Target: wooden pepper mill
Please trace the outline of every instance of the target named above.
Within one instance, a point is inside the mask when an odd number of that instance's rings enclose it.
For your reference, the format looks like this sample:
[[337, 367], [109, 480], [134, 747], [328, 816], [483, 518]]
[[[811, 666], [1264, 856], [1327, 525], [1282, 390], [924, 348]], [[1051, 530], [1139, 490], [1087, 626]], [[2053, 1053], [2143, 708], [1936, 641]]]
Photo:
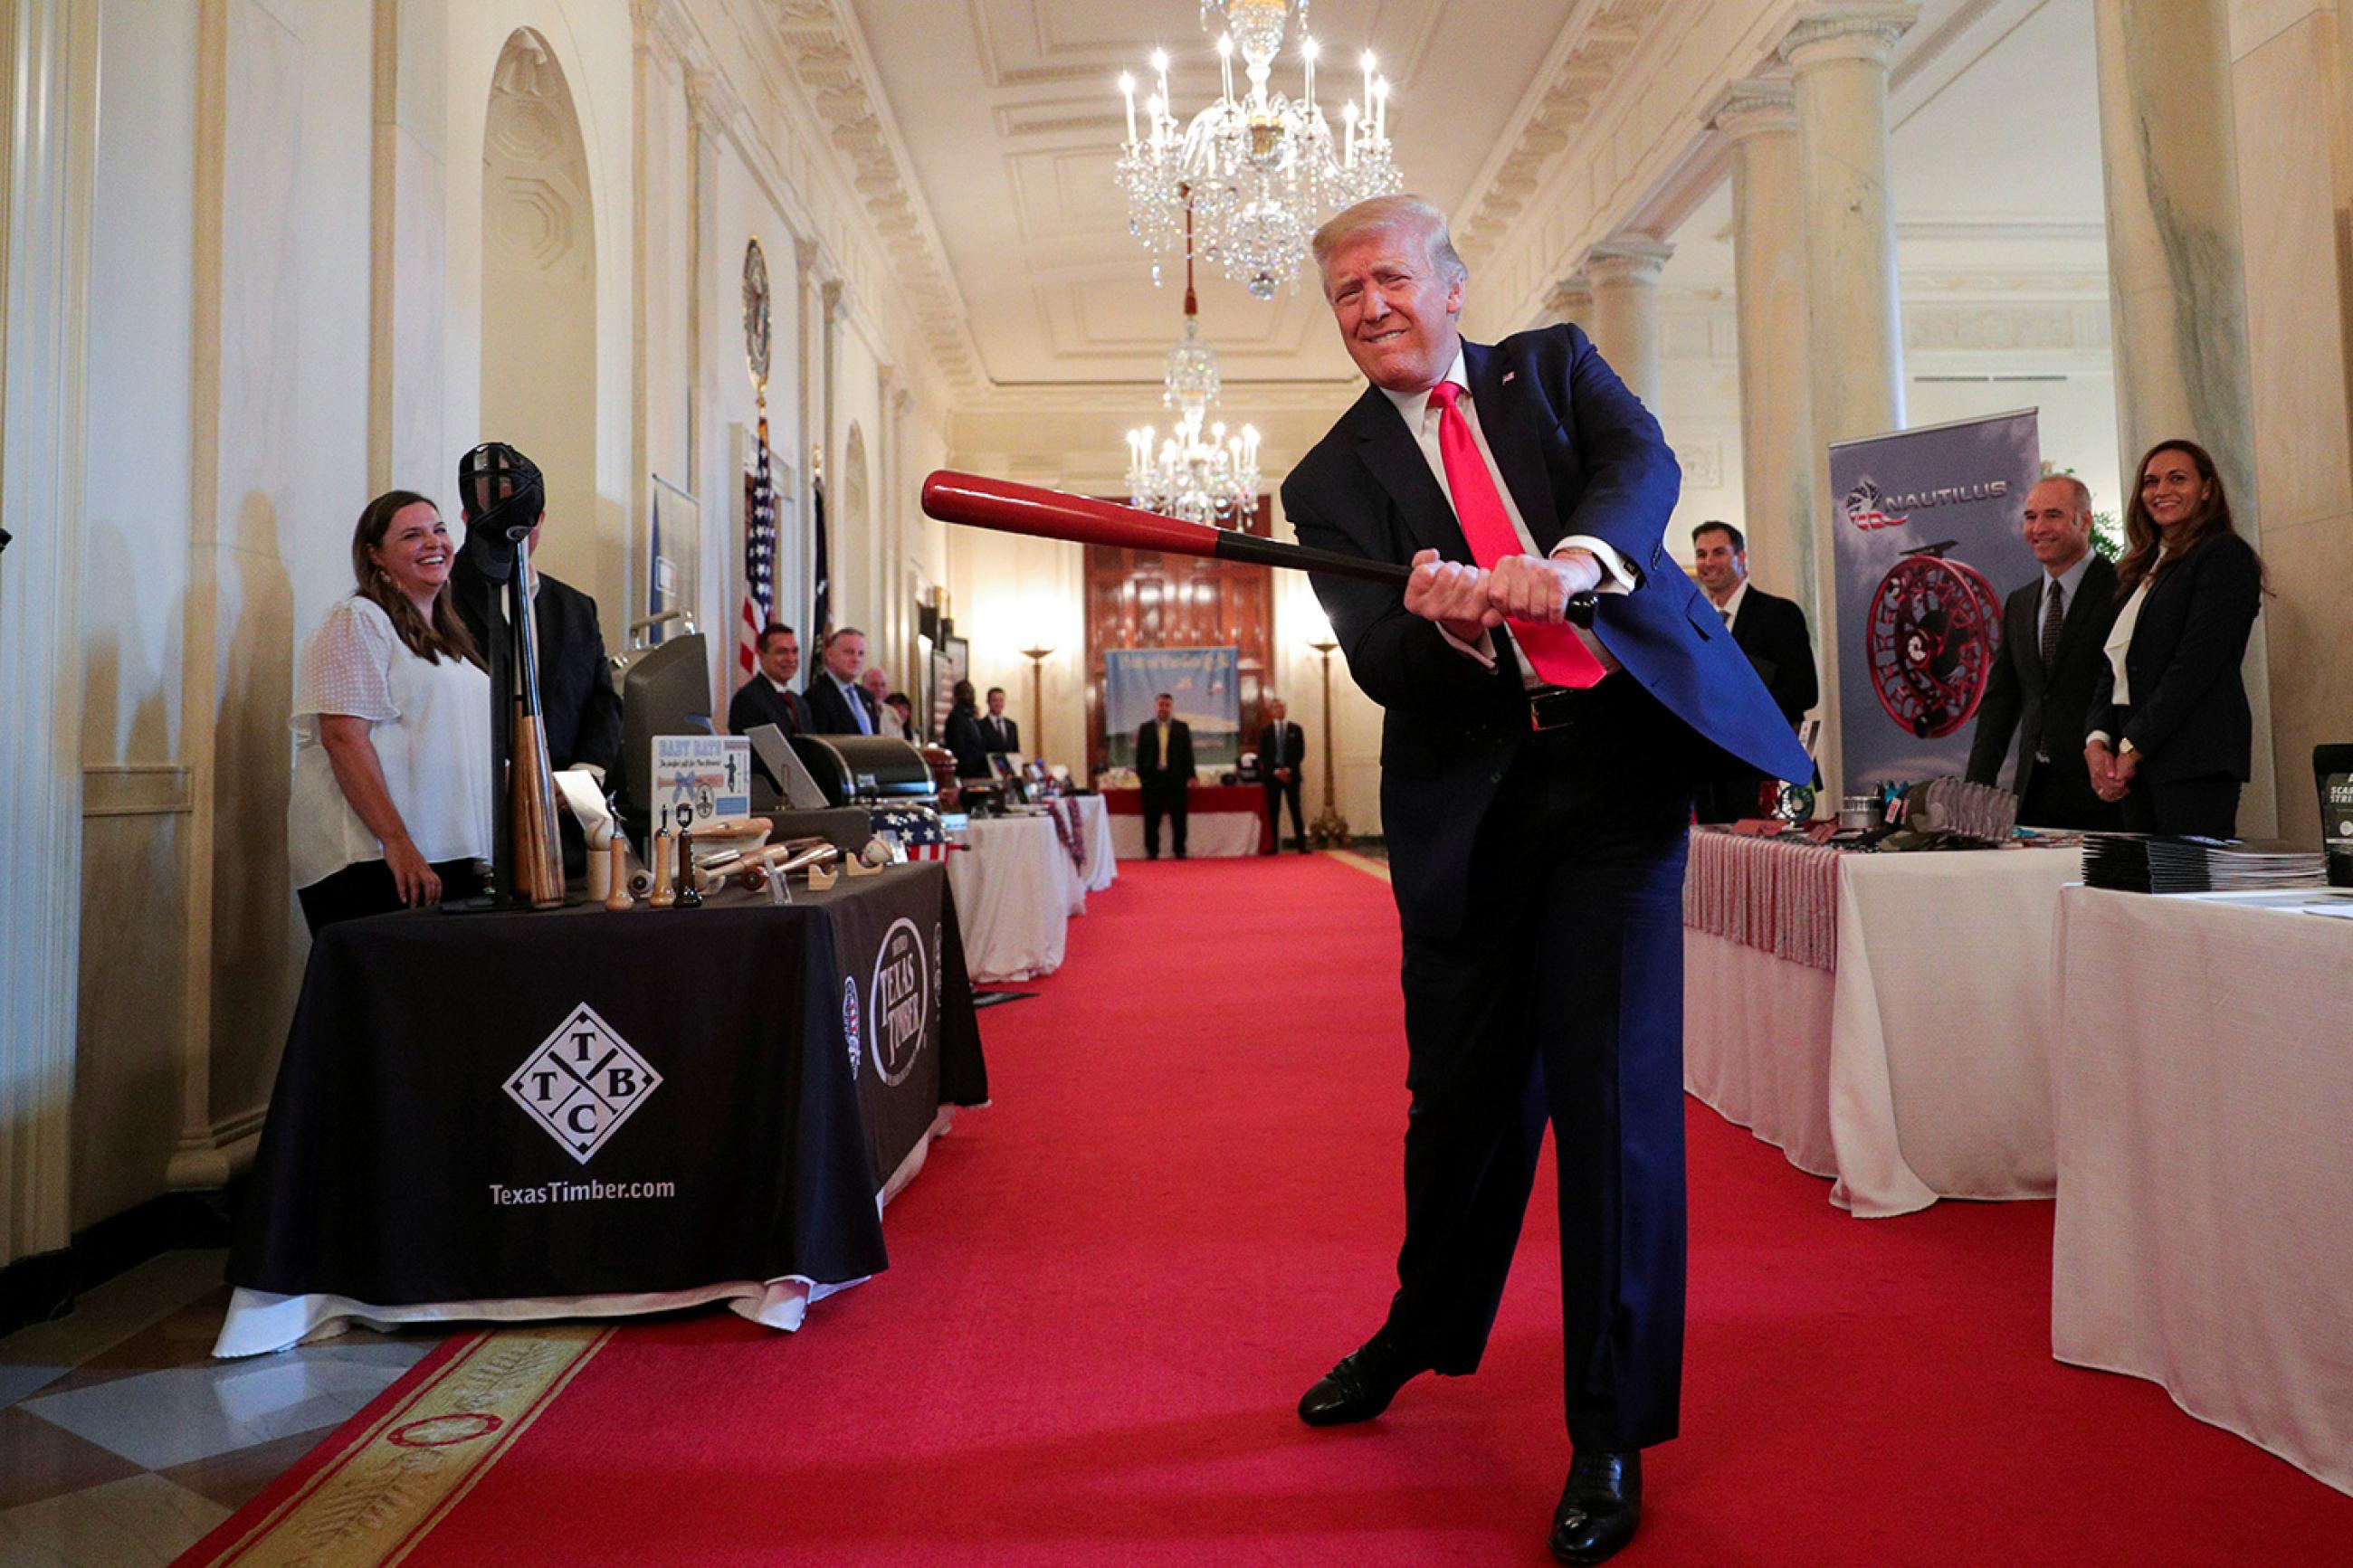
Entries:
[[609, 845], [609, 891], [603, 906], [607, 911], [619, 912], [631, 907], [634, 901], [628, 890], [627, 863], [627, 844], [617, 830], [612, 836]]

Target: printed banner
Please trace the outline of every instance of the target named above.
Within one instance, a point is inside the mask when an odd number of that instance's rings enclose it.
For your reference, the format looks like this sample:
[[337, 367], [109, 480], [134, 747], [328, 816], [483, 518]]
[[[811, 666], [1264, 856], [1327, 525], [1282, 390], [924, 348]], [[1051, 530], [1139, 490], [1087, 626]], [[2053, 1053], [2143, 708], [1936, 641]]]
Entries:
[[676, 831], [713, 817], [749, 816], [750, 744], [743, 736], [688, 735], [653, 737], [652, 803], [661, 825]]
[[2003, 597], [2041, 570], [2021, 536], [2020, 510], [2040, 471], [2038, 413], [2031, 409], [1832, 445], [1829, 453], [1834, 529], [1835, 608], [1844, 789], [1862, 794], [1881, 781], [1911, 782], [1964, 773], [1978, 710], [2000, 647]]
[[1197, 767], [1211, 771], [1235, 766], [1240, 758], [1239, 650], [1236, 647], [1105, 650], [1105, 721], [1110, 764], [1120, 767], [1134, 766], [1134, 742], [1138, 727], [1154, 716], [1156, 695], [1165, 691], [1173, 697], [1174, 717], [1186, 722], [1191, 731]]

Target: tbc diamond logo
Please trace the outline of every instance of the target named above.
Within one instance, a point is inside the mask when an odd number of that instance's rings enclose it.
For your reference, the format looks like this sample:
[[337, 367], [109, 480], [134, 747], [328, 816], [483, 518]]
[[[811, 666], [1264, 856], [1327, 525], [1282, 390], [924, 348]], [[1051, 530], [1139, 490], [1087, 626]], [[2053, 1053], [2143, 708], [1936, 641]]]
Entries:
[[510, 1097], [550, 1132], [577, 1161], [585, 1164], [662, 1081], [659, 1074], [585, 1002], [533, 1051], [505, 1087]]

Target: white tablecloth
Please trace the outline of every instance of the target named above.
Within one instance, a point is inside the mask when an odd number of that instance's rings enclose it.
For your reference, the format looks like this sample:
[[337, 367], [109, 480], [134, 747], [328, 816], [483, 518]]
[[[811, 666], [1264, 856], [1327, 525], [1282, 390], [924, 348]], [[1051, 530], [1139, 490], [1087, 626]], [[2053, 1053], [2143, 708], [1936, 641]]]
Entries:
[[[1786, 1152], [1798, 1167], [1836, 1179], [1831, 1200], [1867, 1218], [1915, 1212], [1942, 1196], [2003, 1199], [2050, 1196], [2053, 1184], [2047, 1041], [2057, 890], [2081, 872], [2076, 852], [2053, 848], [1838, 856], [1828, 878], [1783, 877], [1780, 899], [1836, 899], [1832, 910], [1784, 909], [1778, 937], [1782, 951], [1820, 951], [1835, 965], [1829, 972], [1699, 928], [1686, 912], [1686, 1085], [1696, 1097]], [[1820, 862], [1819, 849], [1694, 835], [1694, 877], [1727, 871], [1768, 879], [1776, 852]], [[1810, 940], [1826, 913], [1835, 941]]]
[[1105, 890], [1115, 881], [1118, 872], [1118, 857], [1107, 804], [1100, 795], [1071, 797], [1079, 810], [1083, 855], [1081, 876], [1085, 891], [1092, 892]]
[[1014, 981], [1052, 973], [1063, 961], [1068, 921], [1074, 906], [1083, 909], [1084, 889], [1051, 820], [1039, 816], [970, 819], [963, 837], [971, 852], [951, 854], [946, 861], [971, 978], [980, 982]]
[[2052, 1053], [2060, 1192], [2054, 1241], [2052, 1342], [2058, 1359], [2158, 1381], [2189, 1413], [2242, 1436], [2343, 1491], [2353, 1492], [2353, 921], [2270, 910], [2073, 888], [2061, 898], [2057, 1008], [2071, 1023]]

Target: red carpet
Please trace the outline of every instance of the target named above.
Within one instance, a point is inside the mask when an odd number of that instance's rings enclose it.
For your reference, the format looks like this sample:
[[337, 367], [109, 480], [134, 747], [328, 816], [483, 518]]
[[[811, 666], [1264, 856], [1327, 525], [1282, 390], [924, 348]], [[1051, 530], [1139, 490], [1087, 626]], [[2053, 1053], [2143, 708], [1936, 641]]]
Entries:
[[[1311, 1432], [1291, 1412], [1303, 1386], [1377, 1324], [1392, 1281], [1403, 1105], [1395, 919], [1385, 885], [1338, 862], [1279, 860], [1132, 866], [1071, 929], [1067, 965], [1029, 1001], [983, 1013], [996, 1105], [966, 1115], [889, 1215], [890, 1272], [816, 1309], [800, 1336], [780, 1336], [720, 1313], [626, 1327], [575, 1374], [403, 1559], [411, 1565], [731, 1563], [1535, 1563], [1567, 1456], [1559, 1407], [1556, 1270], [1546, 1174], [1487, 1365], [1474, 1379], [1417, 1381], [1369, 1427]], [[1628, 1563], [2344, 1563], [2353, 1552], [2353, 1500], [2177, 1410], [2155, 1385], [2060, 1366], [2048, 1354], [2049, 1205], [1949, 1204], [1894, 1221], [1853, 1221], [1771, 1149], [1693, 1107], [1694, 1291], [1683, 1439], [1651, 1456], [1649, 1514]]]

